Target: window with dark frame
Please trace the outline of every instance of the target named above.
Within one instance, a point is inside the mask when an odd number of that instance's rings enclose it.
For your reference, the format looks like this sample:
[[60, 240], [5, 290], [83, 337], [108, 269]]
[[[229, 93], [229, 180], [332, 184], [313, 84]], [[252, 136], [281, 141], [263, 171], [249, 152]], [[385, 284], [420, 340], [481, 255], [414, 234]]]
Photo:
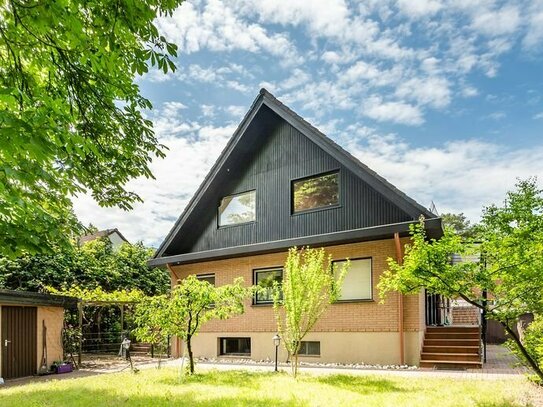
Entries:
[[[346, 301], [369, 300], [373, 299], [372, 286], [372, 262], [371, 258], [365, 258], [361, 259], [354, 259], [350, 260], [350, 267], [345, 276], [341, 289], [341, 293], [339, 301]], [[333, 261], [333, 270], [335, 275], [337, 276], [346, 262], [346, 260]]]
[[245, 192], [224, 197], [221, 201], [218, 210], [218, 226], [226, 226], [252, 222], [256, 220], [256, 190]]
[[339, 172], [324, 174], [298, 180], [292, 182], [292, 212], [296, 213], [335, 206], [339, 206]]
[[219, 338], [219, 344], [220, 342], [219, 351], [219, 355], [223, 355], [226, 356], [230, 355], [237, 356], [251, 356], [251, 338], [244, 337], [242, 338]]
[[318, 341], [302, 341], [301, 344], [299, 355], [306, 356], [320, 356], [320, 342]]
[[254, 303], [257, 304], [269, 304], [273, 303], [273, 292], [274, 284], [281, 285], [283, 277], [283, 272], [282, 268], [271, 268], [269, 269], [254, 270], [254, 284], [260, 288], [255, 294]]
[[205, 281], [209, 283], [214, 286], [215, 286], [215, 274], [209, 273], [208, 274], [204, 274], [196, 275], [196, 278], [201, 281]]

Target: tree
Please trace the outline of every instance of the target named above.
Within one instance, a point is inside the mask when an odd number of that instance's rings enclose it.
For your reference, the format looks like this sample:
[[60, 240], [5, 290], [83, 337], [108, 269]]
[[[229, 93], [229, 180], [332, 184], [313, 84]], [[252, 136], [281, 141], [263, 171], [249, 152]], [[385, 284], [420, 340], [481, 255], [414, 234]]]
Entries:
[[[244, 300], [251, 295], [252, 290], [243, 286], [243, 279], [239, 278], [232, 284], [216, 287], [205, 281], [198, 280], [194, 275], [190, 275], [173, 288], [169, 296], [162, 296], [143, 304], [143, 308], [136, 311], [138, 316], [136, 320], [139, 326], [136, 331], [141, 338], [153, 336], [153, 332], [160, 332], [160, 335], [166, 335], [175, 336], [183, 340], [186, 344], [189, 361], [189, 373], [194, 375], [194, 360], [192, 346], [192, 340], [204, 323], [212, 318], [225, 319], [244, 312]], [[149, 318], [145, 316], [149, 314], [153, 314]]]
[[299, 250], [295, 246], [289, 250], [283, 273], [283, 280], [281, 286], [274, 284], [274, 307], [279, 333], [283, 339], [284, 347], [293, 358], [292, 373], [295, 378], [298, 370], [298, 354], [300, 350], [302, 340], [311, 330], [330, 304], [339, 298], [344, 277], [350, 265], [348, 261], [341, 269], [332, 270], [331, 256], [326, 254], [324, 249], [313, 249], [307, 248]]
[[[382, 297], [389, 291], [418, 292], [421, 288], [451, 298], [461, 298], [485, 312], [487, 318], [496, 320], [503, 326], [531, 368], [543, 379], [543, 374], [539, 359], [521, 341], [513, 328], [520, 316], [529, 313], [541, 314], [543, 310], [543, 223], [543, 196], [534, 179], [517, 182], [515, 190], [507, 193], [507, 197], [502, 206], [492, 205], [484, 209], [480, 227], [482, 241], [477, 244], [467, 242], [450, 228], [446, 228], [444, 235], [440, 240], [427, 240], [423, 220], [411, 229], [412, 241], [406, 247], [403, 265], [398, 264], [395, 260], [389, 259], [389, 270], [384, 273], [379, 284]], [[452, 254], [471, 256], [480, 254], [481, 262], [451, 262]]]
[[[167, 309], [168, 299], [166, 295], [159, 295], [161, 296], [146, 297], [138, 303], [135, 309], [134, 320], [135, 328], [133, 332], [137, 339], [159, 347], [169, 338], [163, 323], [166, 315], [164, 313]], [[161, 359], [159, 356], [158, 366], [160, 367]]]
[[153, 249], [144, 247], [141, 242], [135, 244], [123, 243], [117, 250], [113, 249], [111, 242], [108, 238], [99, 238], [84, 244], [80, 247], [74, 244], [66, 248], [58, 248], [55, 254], [25, 255], [15, 260], [0, 256], [0, 288], [29, 291], [40, 291], [47, 287], [61, 289], [76, 285], [82, 288], [91, 288], [100, 287], [106, 291], [113, 291], [125, 289], [139, 289], [147, 295], [163, 294], [169, 289], [170, 281], [167, 272], [159, 268], [150, 269], [147, 265], [147, 261], [152, 255]]
[[153, 132], [151, 121], [145, 118], [142, 112], [152, 107], [134, 82], [135, 75], [145, 73], [150, 65], [167, 72], [176, 68], [169, 56], [176, 56], [177, 47], [159, 34], [154, 22], [159, 15], [169, 15], [183, 0], [49, 1], [33, 1], [1, 0], [0, 8], [0, 255], [16, 257], [26, 253], [50, 253], [59, 246], [68, 247], [70, 238], [79, 235], [79, 225], [73, 213], [70, 196], [88, 191], [100, 205], [130, 209], [134, 202], [141, 201], [138, 195], [126, 189], [125, 184], [134, 177], [153, 177], [148, 166], [153, 157], [163, 157], [165, 147], [159, 144]]
[[476, 236], [478, 229], [477, 225], [472, 225], [470, 221], [466, 217], [463, 213], [456, 214], [452, 213], [445, 213], [441, 215], [442, 221], [444, 226], [452, 228], [458, 234], [464, 237], [469, 238], [473, 238]]

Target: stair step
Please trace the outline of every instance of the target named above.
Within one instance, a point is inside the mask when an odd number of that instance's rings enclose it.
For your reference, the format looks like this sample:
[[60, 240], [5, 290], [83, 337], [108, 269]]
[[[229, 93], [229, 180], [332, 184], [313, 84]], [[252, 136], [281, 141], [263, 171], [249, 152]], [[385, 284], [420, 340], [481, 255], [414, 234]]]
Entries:
[[479, 332], [474, 333], [464, 332], [437, 332], [427, 331], [425, 337], [425, 338], [430, 339], [479, 339]]
[[481, 358], [478, 354], [454, 353], [424, 353], [424, 351], [421, 355], [421, 361], [432, 360], [448, 361], [469, 362], [480, 362]]
[[432, 360], [425, 360], [420, 362], [420, 367], [435, 368], [435, 367], [456, 368], [482, 368], [482, 362], [465, 361], [463, 362], [456, 361]]
[[456, 326], [452, 325], [454, 326], [426, 326], [427, 332], [456, 332], [475, 333], [479, 334], [479, 327], [477, 326]]
[[424, 344], [423, 349], [423, 353], [456, 353], [475, 354], [479, 354], [479, 346], [448, 346], [432, 345], [428, 345]]
[[479, 339], [424, 339], [424, 346], [479, 346], [480, 342]]

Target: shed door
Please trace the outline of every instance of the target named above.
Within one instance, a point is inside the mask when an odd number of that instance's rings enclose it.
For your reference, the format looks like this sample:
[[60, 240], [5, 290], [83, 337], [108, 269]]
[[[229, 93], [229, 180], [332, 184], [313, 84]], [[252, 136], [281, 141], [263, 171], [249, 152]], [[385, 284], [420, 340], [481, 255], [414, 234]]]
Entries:
[[2, 378], [8, 379], [33, 375], [36, 371], [37, 361], [37, 307], [2, 306], [1, 325], [2, 370]]

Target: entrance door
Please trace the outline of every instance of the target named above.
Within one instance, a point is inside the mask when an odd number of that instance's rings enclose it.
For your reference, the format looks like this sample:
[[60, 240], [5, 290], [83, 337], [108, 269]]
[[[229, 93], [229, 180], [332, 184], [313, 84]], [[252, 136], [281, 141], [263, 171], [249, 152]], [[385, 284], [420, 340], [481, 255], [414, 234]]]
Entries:
[[1, 341], [0, 345], [2, 349], [2, 378], [9, 379], [33, 375], [36, 371], [37, 361], [37, 307], [2, 306], [1, 319]]

